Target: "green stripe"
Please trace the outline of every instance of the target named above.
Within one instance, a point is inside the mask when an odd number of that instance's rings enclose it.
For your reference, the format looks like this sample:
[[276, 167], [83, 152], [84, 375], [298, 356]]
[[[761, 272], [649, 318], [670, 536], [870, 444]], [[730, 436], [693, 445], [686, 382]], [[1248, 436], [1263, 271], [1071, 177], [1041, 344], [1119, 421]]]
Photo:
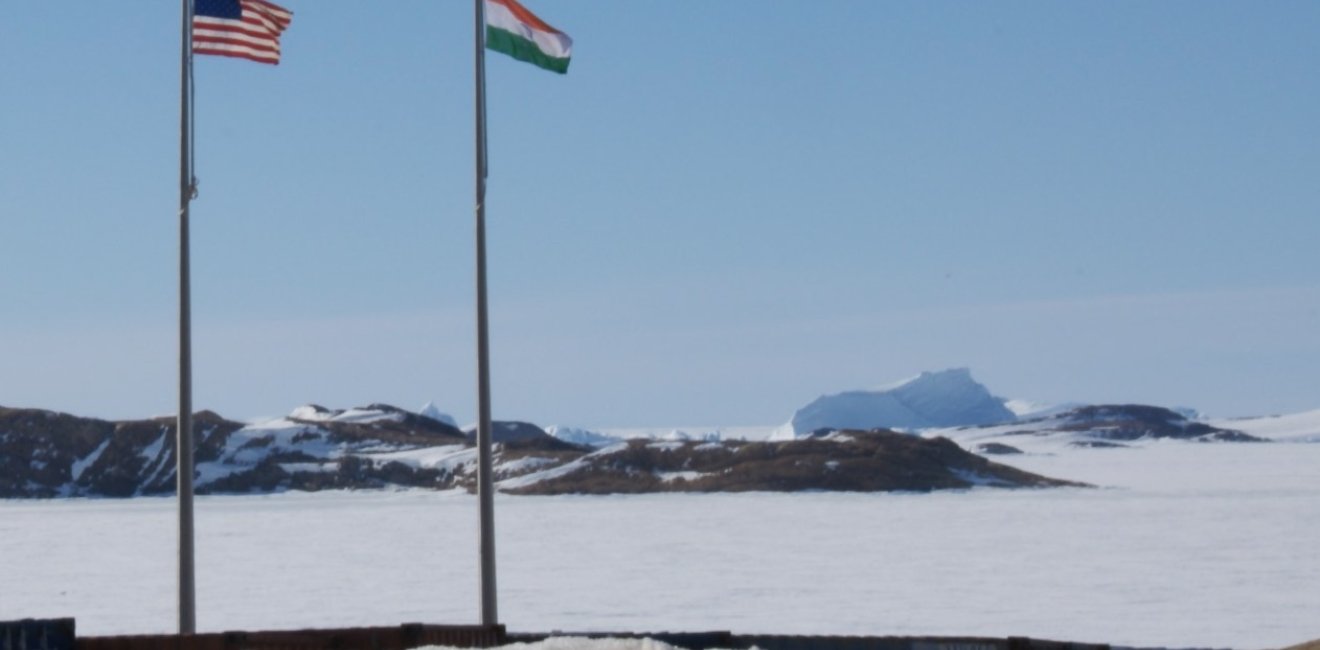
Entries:
[[486, 45], [488, 49], [500, 52], [519, 60], [531, 63], [539, 67], [565, 75], [571, 59], [550, 57], [540, 50], [535, 43], [505, 30], [495, 28], [488, 25], [486, 32]]

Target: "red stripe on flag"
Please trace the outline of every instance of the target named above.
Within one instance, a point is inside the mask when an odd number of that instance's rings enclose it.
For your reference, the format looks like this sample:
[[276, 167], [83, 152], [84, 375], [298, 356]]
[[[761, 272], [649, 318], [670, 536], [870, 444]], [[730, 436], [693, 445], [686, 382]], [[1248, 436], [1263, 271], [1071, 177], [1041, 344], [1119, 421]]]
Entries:
[[234, 58], [239, 58], [261, 63], [274, 64], [278, 64], [278, 59], [277, 55], [264, 56], [238, 49], [220, 49], [208, 50], [199, 48], [196, 53], [214, 56], [220, 56]]
[[555, 33], [563, 33], [546, 23], [515, 0], [487, 0], [490, 2], [503, 5], [520, 21], [529, 25], [538, 30]]
[[273, 47], [278, 47], [278, 40], [261, 33], [250, 30], [236, 29], [223, 29], [210, 26], [206, 30], [194, 29], [194, 43], [198, 43], [223, 39], [244, 39], [250, 42], [268, 44]]
[[278, 22], [281, 22], [285, 28], [291, 20], [292, 12], [280, 6], [265, 0], [246, 0], [242, 3], [262, 10], [267, 15]]
[[277, 44], [253, 43], [244, 39], [221, 38], [208, 38], [204, 40], [194, 39], [194, 53], [207, 54], [218, 47], [229, 46], [241, 47], [262, 52], [268, 52], [278, 57], [280, 50]]

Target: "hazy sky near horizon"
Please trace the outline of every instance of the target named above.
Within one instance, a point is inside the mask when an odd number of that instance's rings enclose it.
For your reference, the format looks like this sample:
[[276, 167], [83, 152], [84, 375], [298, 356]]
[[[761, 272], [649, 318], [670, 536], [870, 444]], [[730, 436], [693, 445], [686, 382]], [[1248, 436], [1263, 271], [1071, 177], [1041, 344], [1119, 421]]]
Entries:
[[[576, 40], [570, 73], [561, 77], [493, 53], [488, 58], [491, 174], [488, 202], [494, 417], [582, 427], [775, 424], [818, 395], [883, 384], [928, 370], [965, 366], [997, 395], [1048, 402], [1138, 402], [1193, 407], [1221, 417], [1320, 409], [1320, 4], [1312, 2], [1010, 2], [528, 0], [528, 6]], [[474, 419], [472, 18], [471, 2], [284, 0], [295, 13], [279, 67], [205, 56], [196, 61], [198, 199], [193, 205], [194, 404], [236, 418], [281, 414], [309, 401], [339, 408], [381, 401], [415, 409], [430, 400], [462, 422]], [[172, 413], [176, 407], [179, 2], [12, 3], [0, 31], [0, 404], [120, 418]]]

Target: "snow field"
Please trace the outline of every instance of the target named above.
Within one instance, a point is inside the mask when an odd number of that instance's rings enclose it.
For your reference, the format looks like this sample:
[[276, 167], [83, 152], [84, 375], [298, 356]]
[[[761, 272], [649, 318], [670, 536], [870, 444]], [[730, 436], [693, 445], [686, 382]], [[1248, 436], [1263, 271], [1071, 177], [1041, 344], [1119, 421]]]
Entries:
[[1221, 427], [1241, 430], [1249, 434], [1272, 439], [1299, 442], [1320, 442], [1320, 409], [1300, 413], [1252, 418], [1240, 418], [1213, 420], [1209, 424]]
[[[1072, 449], [996, 458], [1031, 471], [1104, 485], [1101, 489], [978, 490], [929, 494], [738, 494], [496, 498], [501, 621], [513, 631], [593, 631], [730, 630], [738, 633], [1023, 636], [1135, 646], [1274, 648], [1320, 636], [1320, 553], [1320, 445], [1162, 443], [1123, 449]], [[411, 491], [203, 497], [197, 501], [199, 628], [204, 631], [399, 624], [403, 622], [470, 623], [477, 621], [476, 501], [466, 494]], [[174, 624], [175, 504], [166, 497], [126, 500], [0, 501], [0, 618], [75, 616], [81, 634], [170, 632]]]

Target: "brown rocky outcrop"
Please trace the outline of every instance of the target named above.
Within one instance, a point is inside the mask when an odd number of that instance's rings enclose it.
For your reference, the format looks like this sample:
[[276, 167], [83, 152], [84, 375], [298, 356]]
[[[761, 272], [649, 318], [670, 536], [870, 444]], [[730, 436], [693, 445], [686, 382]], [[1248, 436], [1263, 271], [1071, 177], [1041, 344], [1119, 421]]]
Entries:
[[945, 438], [926, 439], [885, 430], [868, 431], [841, 431], [827, 436], [780, 442], [664, 442], [637, 440], [584, 457], [576, 470], [523, 486], [507, 488], [509, 492], [524, 494], [683, 492], [805, 491], [812, 490], [861, 492], [963, 489], [978, 486], [1011, 487], [1044, 487], [1077, 486], [1081, 484], [1044, 477], [993, 462], [962, 449]]

